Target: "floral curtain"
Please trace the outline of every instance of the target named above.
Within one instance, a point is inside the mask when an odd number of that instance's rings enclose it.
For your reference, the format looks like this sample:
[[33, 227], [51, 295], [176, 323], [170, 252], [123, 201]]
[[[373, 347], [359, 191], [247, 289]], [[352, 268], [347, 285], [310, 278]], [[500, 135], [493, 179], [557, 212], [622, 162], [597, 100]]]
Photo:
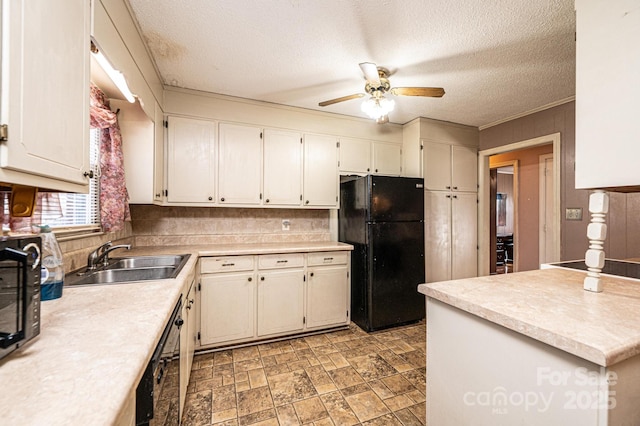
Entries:
[[90, 98], [90, 126], [101, 130], [100, 153], [100, 177], [99, 181], [100, 203], [100, 212], [101, 224], [104, 231], [116, 231], [122, 229], [125, 221], [130, 221], [129, 198], [125, 184], [124, 167], [121, 135], [116, 113], [110, 110], [109, 102], [104, 93], [96, 86], [91, 83]]

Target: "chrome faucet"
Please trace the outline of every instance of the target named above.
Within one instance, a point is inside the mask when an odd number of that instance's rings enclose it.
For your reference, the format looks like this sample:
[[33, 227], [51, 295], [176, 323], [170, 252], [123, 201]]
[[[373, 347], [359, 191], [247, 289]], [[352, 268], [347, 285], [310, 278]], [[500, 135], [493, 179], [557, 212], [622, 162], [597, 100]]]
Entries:
[[91, 270], [95, 269], [99, 266], [107, 266], [109, 259], [109, 253], [120, 248], [128, 250], [131, 248], [131, 244], [126, 244], [113, 246], [111, 241], [108, 241], [89, 254], [87, 260], [87, 270]]

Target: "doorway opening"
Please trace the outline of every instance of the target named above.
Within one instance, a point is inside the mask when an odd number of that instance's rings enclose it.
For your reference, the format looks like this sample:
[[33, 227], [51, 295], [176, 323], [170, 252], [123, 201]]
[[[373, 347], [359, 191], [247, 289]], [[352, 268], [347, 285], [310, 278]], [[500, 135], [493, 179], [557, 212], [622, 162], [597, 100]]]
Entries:
[[495, 155], [490, 160], [490, 201], [496, 205], [490, 208], [491, 248], [490, 274], [496, 274], [509, 273], [517, 271], [517, 266], [514, 238], [516, 234], [518, 213], [518, 159], [503, 161], [495, 161]]
[[[497, 169], [514, 165], [513, 191], [512, 198], [506, 193], [505, 204], [505, 214], [509, 198], [513, 200], [513, 230], [512, 234], [513, 254], [511, 253], [512, 269], [508, 272], [538, 269], [541, 262], [560, 260], [560, 132], [545, 136], [485, 150], [479, 152], [479, 190], [478, 273], [480, 277], [498, 271], [498, 237], [499, 231], [497, 206]], [[548, 181], [550, 207], [546, 224], [545, 258], [541, 259], [539, 248], [540, 244], [539, 169], [539, 155], [554, 154], [549, 164], [551, 177]], [[492, 195], [492, 168], [496, 170], [496, 192]], [[505, 231], [506, 227], [507, 215], [505, 219]], [[504, 232], [508, 238], [509, 232]], [[507, 237], [507, 244], [511, 243]]]

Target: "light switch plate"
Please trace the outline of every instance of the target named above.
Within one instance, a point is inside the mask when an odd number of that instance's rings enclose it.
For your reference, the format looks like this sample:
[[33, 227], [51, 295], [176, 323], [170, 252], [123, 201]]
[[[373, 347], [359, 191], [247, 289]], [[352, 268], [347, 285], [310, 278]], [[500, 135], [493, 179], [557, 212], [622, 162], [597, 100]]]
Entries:
[[581, 208], [566, 208], [565, 213], [565, 219], [568, 220], [574, 220], [578, 221], [582, 220], [582, 213], [583, 209]]

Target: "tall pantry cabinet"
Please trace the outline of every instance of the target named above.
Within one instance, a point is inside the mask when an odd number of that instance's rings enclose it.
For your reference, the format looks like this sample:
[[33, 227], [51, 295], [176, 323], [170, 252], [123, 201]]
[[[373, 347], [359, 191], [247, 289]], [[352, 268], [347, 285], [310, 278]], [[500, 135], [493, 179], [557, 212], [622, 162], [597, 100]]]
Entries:
[[422, 118], [418, 118], [405, 127], [403, 138], [405, 157], [404, 169], [409, 177], [424, 177], [425, 195], [425, 274], [427, 282], [431, 282], [472, 277], [477, 276], [477, 264], [478, 200], [477, 196], [478, 182], [477, 174], [478, 156], [477, 152], [478, 140], [478, 130], [472, 127]]

